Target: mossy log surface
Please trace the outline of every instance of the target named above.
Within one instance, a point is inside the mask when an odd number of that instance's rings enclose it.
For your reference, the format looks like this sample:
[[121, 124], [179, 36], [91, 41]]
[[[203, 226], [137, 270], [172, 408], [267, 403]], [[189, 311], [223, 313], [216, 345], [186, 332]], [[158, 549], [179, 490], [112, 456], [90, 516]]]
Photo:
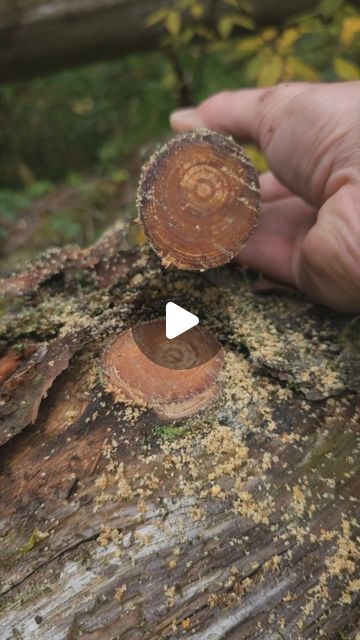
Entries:
[[[356, 638], [360, 620], [359, 593], [359, 476], [356, 468], [359, 458], [359, 320], [314, 306], [299, 295], [257, 292], [256, 280], [232, 266], [201, 274], [164, 269], [148, 247], [119, 250], [125, 230], [118, 226], [88, 250], [64, 249], [46, 254], [25, 272], [1, 282], [0, 357], [1, 396], [0, 401], [0, 572], [1, 578], [0, 637], [9, 640], [111, 640], [160, 640], [188, 637], [201, 640]], [[202, 325], [219, 337], [225, 352], [225, 363], [220, 378], [221, 393], [214, 403], [199, 414], [176, 423], [161, 421], [153, 411], [123, 404], [106, 389], [100, 366], [103, 351], [115, 336], [132, 325], [163, 315], [167, 300], [172, 300], [198, 314]]]

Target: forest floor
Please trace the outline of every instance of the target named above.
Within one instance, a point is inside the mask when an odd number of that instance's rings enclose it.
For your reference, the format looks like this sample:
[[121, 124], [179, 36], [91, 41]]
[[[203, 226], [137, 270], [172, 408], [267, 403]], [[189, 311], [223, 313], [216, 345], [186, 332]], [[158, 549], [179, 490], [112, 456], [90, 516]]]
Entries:
[[[4, 240], [0, 246], [0, 275], [5, 276], [23, 267], [40, 252], [44, 251], [50, 247], [59, 247], [69, 244], [77, 244], [84, 247], [93, 243], [105, 229], [118, 220], [132, 220], [136, 217], [135, 204], [135, 197], [138, 167], [132, 166], [129, 171], [102, 177], [96, 176], [89, 176], [73, 182], [69, 181], [53, 187], [39, 197], [25, 196], [15, 204], [11, 221], [0, 216], [0, 229]], [[131, 237], [131, 224], [130, 226], [129, 247], [136, 238]]]

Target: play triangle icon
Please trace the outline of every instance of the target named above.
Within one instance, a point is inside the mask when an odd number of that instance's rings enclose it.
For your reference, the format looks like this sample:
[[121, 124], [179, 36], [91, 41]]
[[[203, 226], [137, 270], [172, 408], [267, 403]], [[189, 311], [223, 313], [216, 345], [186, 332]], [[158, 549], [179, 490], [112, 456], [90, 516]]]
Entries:
[[166, 337], [169, 339], [173, 339], [197, 325], [199, 322], [199, 318], [195, 315], [186, 310], [180, 306], [172, 302], [166, 303]]

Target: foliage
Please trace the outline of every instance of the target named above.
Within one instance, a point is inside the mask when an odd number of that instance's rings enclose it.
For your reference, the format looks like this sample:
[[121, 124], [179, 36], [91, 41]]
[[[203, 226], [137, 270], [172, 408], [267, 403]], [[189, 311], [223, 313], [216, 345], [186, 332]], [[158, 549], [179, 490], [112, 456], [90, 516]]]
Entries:
[[52, 184], [48, 181], [38, 181], [34, 182], [27, 187], [21, 190], [1, 189], [0, 192], [0, 240], [7, 237], [14, 227], [18, 217], [18, 212], [29, 205], [33, 200], [42, 196], [49, 192], [52, 188]]
[[[281, 25], [260, 26], [254, 21], [248, 0], [218, 0], [216, 7], [221, 10], [212, 19], [207, 13], [213, 4], [200, 0], [164, 0], [164, 4], [149, 17], [147, 24], [164, 26], [160, 50], [127, 56], [117, 61], [68, 70], [35, 80], [0, 86], [0, 242], [17, 232], [18, 212], [62, 181], [84, 193], [84, 205], [58, 209], [58, 214], [45, 215], [41, 231], [42, 241], [57, 244], [65, 242], [89, 243], [112, 218], [111, 207], [102, 203], [101, 182], [97, 182], [89, 204], [87, 174], [109, 176], [112, 183], [127, 183], [129, 175], [135, 182], [142, 158], [149, 153], [153, 144], [169, 133], [168, 115], [175, 107], [196, 103], [217, 91], [245, 86], [263, 86], [289, 80], [349, 80], [360, 78], [360, 18], [353, 5], [345, 0], [323, 0], [310, 11], [293, 17]], [[266, 170], [266, 161], [257, 148], [248, 145], [247, 150], [259, 170]]]
[[194, 59], [199, 58], [199, 50], [208, 55], [216, 53], [230, 64], [236, 64], [241, 67], [247, 82], [261, 86], [266, 86], [281, 82], [294, 80], [313, 81], [322, 79], [333, 80], [351, 80], [360, 79], [360, 69], [357, 63], [360, 55], [360, 18], [356, 9], [352, 4], [343, 0], [323, 0], [310, 11], [290, 17], [283, 25], [261, 27], [257, 26], [249, 10], [249, 3], [245, 0], [222, 0], [224, 10], [212, 29], [203, 27], [201, 22], [206, 6], [198, 0], [176, 0], [173, 5], [157, 10], [148, 21], [148, 25], [163, 22], [166, 33], [163, 39], [163, 47], [173, 49], [178, 57], [184, 55], [189, 56], [189, 47]]
[[[66, 244], [77, 244], [85, 247], [93, 243], [106, 228], [121, 217], [135, 215], [135, 206], [129, 205], [126, 191], [128, 187], [128, 174], [124, 171], [115, 171], [113, 175], [88, 178], [78, 175], [72, 174], [65, 183], [58, 187], [48, 182], [44, 183], [37, 181], [24, 189], [0, 189], [0, 274], [4, 275], [21, 266], [38, 252], [45, 250], [50, 246], [62, 246]], [[132, 230], [132, 244], [137, 242], [136, 231]]]
[[[360, 79], [360, 18], [355, 7], [345, 0], [323, 0], [310, 11], [290, 17], [283, 25], [260, 27], [251, 16], [251, 4], [246, 0], [222, 0], [223, 11], [212, 28], [204, 28], [202, 21], [206, 5], [200, 0], [176, 0], [172, 5], [159, 9], [149, 17], [148, 26], [163, 22], [165, 33], [161, 42], [164, 50], [170, 51], [177, 62], [166, 82], [175, 87], [180, 84], [179, 97], [197, 94], [202, 84], [209, 88], [205, 76], [201, 84], [196, 62], [200, 60], [200, 67], [204, 73], [204, 58], [219, 57], [228, 68], [224, 77], [227, 88], [232, 88], [228, 76], [235, 75], [238, 79], [237, 85], [254, 85], [262, 87], [288, 81], [353, 80]], [[247, 145], [247, 150], [259, 171], [267, 168], [265, 157], [252, 145]], [[185, 73], [178, 73], [182, 66], [186, 68], [189, 85], [186, 92], [182, 86]], [[189, 66], [189, 59], [193, 61]]]
[[120, 162], [131, 155], [134, 149], [149, 141], [149, 131], [155, 139], [161, 134], [169, 112], [175, 105], [174, 97], [163, 81], [169, 64], [160, 53], [130, 55], [120, 60], [61, 72], [47, 77], [0, 86], [0, 162], [2, 183], [27, 185], [39, 180], [60, 181], [70, 174], [102, 171], [111, 172], [122, 168]]

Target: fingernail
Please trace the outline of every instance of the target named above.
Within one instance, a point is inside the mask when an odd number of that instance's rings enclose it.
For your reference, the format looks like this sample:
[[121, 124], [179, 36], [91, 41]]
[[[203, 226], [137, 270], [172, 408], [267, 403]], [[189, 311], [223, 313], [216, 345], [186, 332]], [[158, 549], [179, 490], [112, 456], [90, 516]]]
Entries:
[[176, 130], [183, 130], [199, 128], [206, 126], [199, 113], [197, 109], [191, 108], [185, 108], [173, 112], [170, 116], [170, 123], [172, 128]]

